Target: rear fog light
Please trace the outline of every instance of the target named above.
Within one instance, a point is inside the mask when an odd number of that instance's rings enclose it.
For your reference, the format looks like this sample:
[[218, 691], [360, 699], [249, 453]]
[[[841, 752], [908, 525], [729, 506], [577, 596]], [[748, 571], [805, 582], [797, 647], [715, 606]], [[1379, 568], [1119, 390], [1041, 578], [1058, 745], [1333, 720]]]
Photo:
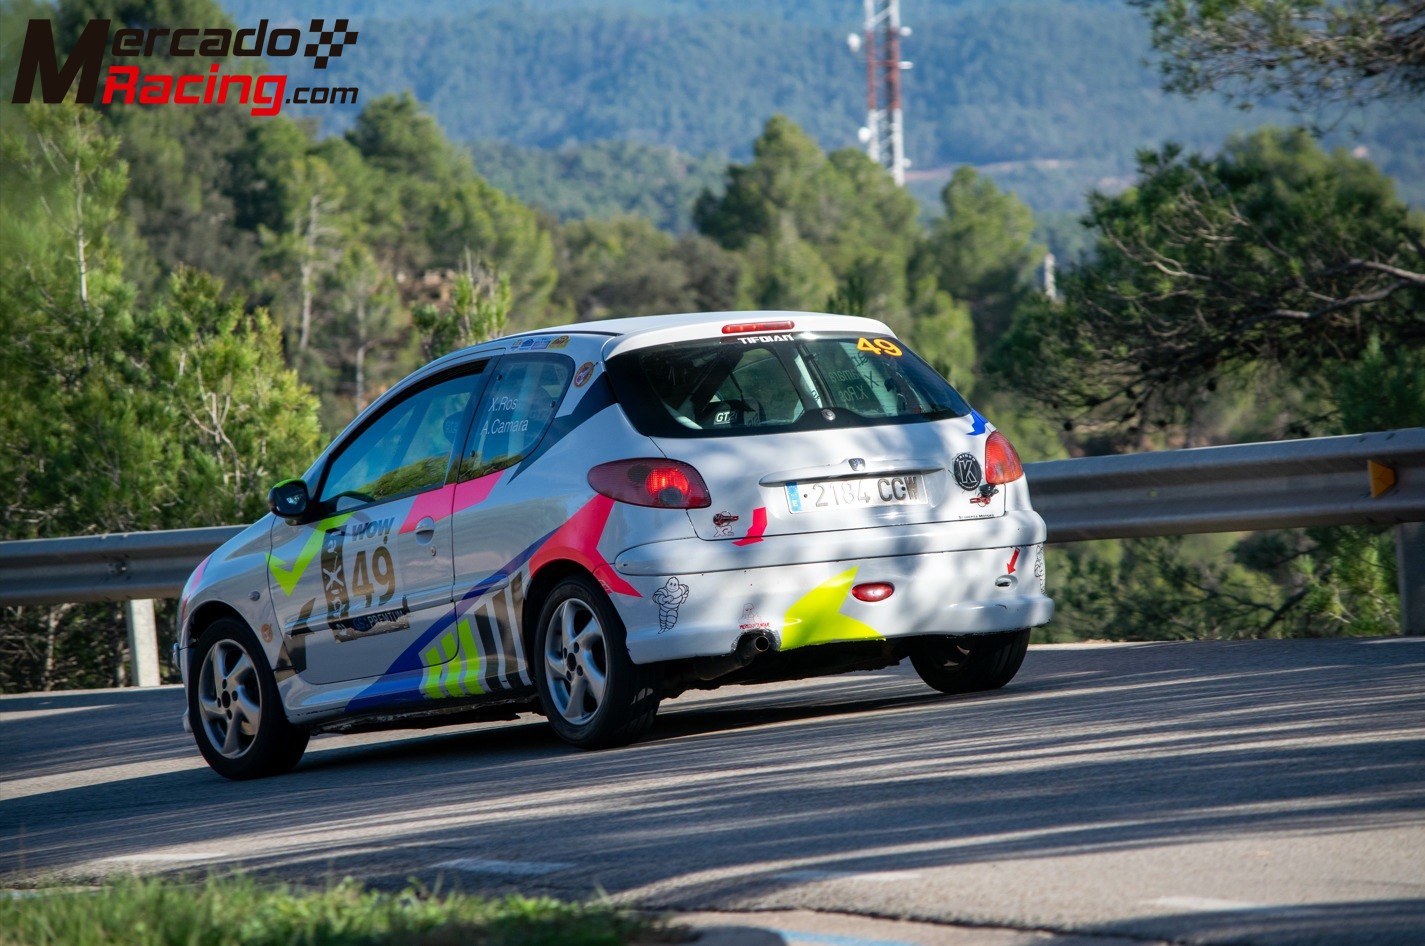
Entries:
[[871, 582], [855, 585], [852, 589], [852, 595], [859, 600], [866, 602], [878, 602], [889, 598], [894, 591], [894, 586], [886, 582]]

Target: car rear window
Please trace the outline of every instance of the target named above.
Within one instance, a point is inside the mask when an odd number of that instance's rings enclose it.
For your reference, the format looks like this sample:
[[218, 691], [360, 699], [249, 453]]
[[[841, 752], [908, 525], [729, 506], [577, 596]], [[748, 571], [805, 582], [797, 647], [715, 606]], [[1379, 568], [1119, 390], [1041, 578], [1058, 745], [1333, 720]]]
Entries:
[[917, 422], [966, 415], [970, 408], [954, 388], [900, 341], [889, 337], [827, 334], [745, 336], [674, 343], [635, 350], [609, 359], [608, 373], [616, 393], [635, 427], [644, 435], [670, 437], [724, 436], [769, 433], [786, 430]]

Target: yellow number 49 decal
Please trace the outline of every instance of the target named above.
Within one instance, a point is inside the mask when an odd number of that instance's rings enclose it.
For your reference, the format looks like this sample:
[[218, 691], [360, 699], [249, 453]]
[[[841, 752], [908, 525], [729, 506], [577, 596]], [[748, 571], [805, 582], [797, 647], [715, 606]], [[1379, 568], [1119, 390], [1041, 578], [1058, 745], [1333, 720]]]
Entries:
[[857, 342], [857, 350], [868, 352], [879, 355], [902, 356], [902, 350], [888, 339], [880, 338], [872, 340], [862, 337]]

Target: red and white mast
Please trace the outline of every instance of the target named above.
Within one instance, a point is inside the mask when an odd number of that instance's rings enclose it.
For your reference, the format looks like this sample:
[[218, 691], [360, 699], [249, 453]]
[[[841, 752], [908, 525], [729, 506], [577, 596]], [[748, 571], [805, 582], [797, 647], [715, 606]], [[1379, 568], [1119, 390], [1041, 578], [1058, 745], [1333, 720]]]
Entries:
[[868, 124], [860, 132], [861, 140], [866, 144], [868, 156], [889, 171], [897, 185], [904, 185], [904, 169], [911, 163], [904, 156], [903, 118], [900, 73], [911, 68], [913, 64], [901, 59], [900, 41], [912, 31], [900, 23], [899, 0], [864, 0], [865, 16], [863, 36], [852, 35], [847, 40], [854, 53], [864, 46], [866, 59]]

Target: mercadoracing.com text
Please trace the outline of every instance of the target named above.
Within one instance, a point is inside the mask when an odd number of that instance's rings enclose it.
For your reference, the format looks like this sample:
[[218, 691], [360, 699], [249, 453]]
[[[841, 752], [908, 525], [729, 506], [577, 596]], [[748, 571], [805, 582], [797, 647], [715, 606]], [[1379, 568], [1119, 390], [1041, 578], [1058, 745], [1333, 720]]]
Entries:
[[278, 115], [283, 104], [347, 104], [357, 102], [358, 89], [353, 87], [296, 87], [289, 98], [285, 93], [288, 76], [282, 75], [266, 75], [222, 74], [218, 63], [209, 66], [206, 74], [173, 75], [145, 74], [136, 66], [111, 66], [98, 101], [106, 105], [115, 103], [152, 105], [161, 104], [249, 104], [251, 115]]
[[[310, 58], [312, 69], [323, 70], [359, 38], [346, 19], [328, 20], [313, 18], [306, 32], [292, 27], [272, 28], [266, 18], [250, 29], [208, 28], [113, 28], [111, 19], [90, 19], [67, 52], [56, 48], [52, 21], [30, 19], [19, 61], [12, 103], [27, 104], [37, 90], [43, 103], [59, 103], [72, 93], [76, 101], [89, 104], [237, 104], [250, 106], [252, 115], [277, 115], [284, 104], [355, 104], [359, 90], [353, 87], [297, 86], [287, 95], [287, 75], [222, 73], [228, 57], [261, 57], [268, 60], [295, 57]], [[202, 71], [178, 75], [153, 73], [138, 65], [110, 65], [104, 70], [105, 54], [117, 60], [161, 57], [165, 65], [203, 69], [194, 59], [218, 59]]]

